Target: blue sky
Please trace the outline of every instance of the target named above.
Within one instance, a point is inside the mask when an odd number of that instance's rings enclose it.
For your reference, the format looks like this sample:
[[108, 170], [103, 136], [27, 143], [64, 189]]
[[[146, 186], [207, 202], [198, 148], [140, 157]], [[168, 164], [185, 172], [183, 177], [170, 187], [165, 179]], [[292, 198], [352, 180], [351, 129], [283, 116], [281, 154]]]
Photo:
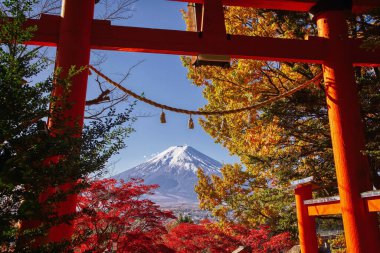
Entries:
[[[189, 109], [197, 109], [207, 103], [202, 96], [202, 89], [193, 85], [186, 77], [187, 69], [183, 67], [179, 56], [167, 55], [101, 51], [107, 55], [107, 61], [101, 66], [104, 73], [117, 80], [118, 74], [125, 73], [130, 67], [139, 62], [144, 61], [133, 69], [129, 78], [123, 85], [139, 94], [144, 93], [146, 97], [162, 103], [177, 107]], [[215, 144], [213, 140], [199, 125], [197, 117], [193, 117], [195, 124], [195, 129], [191, 130], [187, 127], [188, 115], [166, 112], [167, 124], [161, 124], [159, 118], [161, 110], [139, 102], [134, 112], [137, 116], [150, 115], [152, 117], [139, 117], [133, 127], [137, 130], [126, 141], [128, 147], [112, 160], [113, 167], [110, 172], [115, 174], [130, 168], [147, 160], [153, 155], [175, 145], [189, 145], [223, 163], [237, 162], [238, 158], [229, 156], [228, 151], [219, 144]], [[186, 9], [186, 3], [180, 3], [163, 0], [139, 0], [135, 5], [135, 10], [132, 17], [125, 21], [117, 21], [112, 24], [145, 27], [185, 30], [185, 26], [180, 9]], [[91, 95], [91, 85], [90, 81], [88, 88]]]

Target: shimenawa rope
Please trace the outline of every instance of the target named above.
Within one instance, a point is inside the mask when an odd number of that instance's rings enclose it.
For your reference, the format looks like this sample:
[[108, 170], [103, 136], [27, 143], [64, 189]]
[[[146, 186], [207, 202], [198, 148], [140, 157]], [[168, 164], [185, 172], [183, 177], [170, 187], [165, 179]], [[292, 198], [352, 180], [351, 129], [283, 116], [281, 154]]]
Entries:
[[235, 109], [219, 111], [200, 111], [177, 108], [156, 102], [152, 100], [139, 95], [124, 87], [118, 83], [114, 81], [94, 67], [89, 64], [88, 68], [93, 71], [107, 82], [121, 90], [127, 94], [141, 101], [161, 109], [178, 113], [186, 114], [191, 115], [222, 115], [238, 113], [245, 111], [255, 110], [260, 108], [266, 105], [293, 94], [298, 91], [305, 88], [311, 84], [314, 83], [314, 84], [320, 81], [322, 77], [322, 73], [319, 74], [312, 79], [292, 89], [277, 96], [256, 104], [251, 106]]

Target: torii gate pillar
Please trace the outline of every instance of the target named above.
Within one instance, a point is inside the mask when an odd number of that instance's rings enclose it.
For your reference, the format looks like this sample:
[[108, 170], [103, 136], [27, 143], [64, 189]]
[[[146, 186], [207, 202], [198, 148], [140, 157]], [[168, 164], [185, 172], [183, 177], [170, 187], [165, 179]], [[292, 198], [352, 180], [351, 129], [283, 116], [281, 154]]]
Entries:
[[[77, 68], [85, 67], [89, 64], [90, 52], [91, 26], [93, 22], [95, 0], [62, 0], [62, 7], [59, 34], [59, 39], [57, 44], [56, 67], [60, 69], [61, 78], [66, 78], [70, 68], [74, 66]], [[72, 87], [71, 92], [68, 97], [68, 101], [72, 106], [64, 112], [65, 116], [70, 119], [70, 127], [79, 126], [81, 131], [83, 124], [87, 85], [88, 75], [88, 71], [84, 70], [72, 77], [71, 82]], [[73, 226], [69, 224], [61, 224], [50, 229], [48, 237], [49, 241], [60, 241], [66, 239], [71, 239], [73, 231]], [[62, 215], [75, 213], [76, 209], [77, 201], [76, 195], [69, 195], [66, 201], [58, 204], [57, 209], [58, 214]], [[49, 119], [48, 126], [54, 133], [54, 119]], [[64, 190], [70, 189], [73, 185], [69, 183], [60, 187]], [[60, 96], [61, 90], [56, 88], [53, 92], [53, 96]]]
[[304, 201], [312, 198], [312, 189], [313, 185], [309, 182], [302, 184], [296, 185], [295, 192], [296, 206], [298, 226], [300, 247], [302, 253], [318, 253], [318, 240], [316, 232], [316, 228], [315, 217], [308, 216], [308, 211], [307, 206], [304, 205]]
[[364, 136], [362, 122], [360, 114], [360, 107], [354, 75], [352, 53], [349, 49], [348, 42], [348, 29], [346, 21], [346, 12], [343, 10], [323, 10], [316, 14], [315, 18], [317, 22], [319, 37], [329, 38], [328, 56], [323, 65], [323, 69], [330, 126], [339, 193], [341, 201], [342, 214], [347, 250], [350, 253], [376, 253], [380, 248], [380, 236], [379, 229], [375, 214], [370, 214], [366, 209], [360, 195], [361, 192], [372, 190], [370, 179], [368, 160], [362, 153], [365, 148]]

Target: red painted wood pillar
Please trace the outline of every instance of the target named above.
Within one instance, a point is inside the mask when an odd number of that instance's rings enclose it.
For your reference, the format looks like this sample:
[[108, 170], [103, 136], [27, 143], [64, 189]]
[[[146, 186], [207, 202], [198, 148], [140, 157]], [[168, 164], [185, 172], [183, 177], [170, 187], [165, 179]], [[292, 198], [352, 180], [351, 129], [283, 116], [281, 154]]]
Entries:
[[301, 250], [301, 253], [318, 253], [318, 241], [317, 237], [316, 230], [315, 218], [308, 215], [308, 211], [307, 206], [304, 205], [304, 201], [307, 200], [312, 199], [312, 187], [311, 183], [306, 185], [298, 185], [295, 190], [296, 208], [297, 214], [297, 218], [299, 234], [299, 238]]
[[[56, 58], [56, 68], [60, 68], [60, 78], [66, 78], [70, 68], [74, 66], [78, 68], [89, 65], [90, 55], [90, 47], [91, 25], [93, 20], [94, 10], [94, 0], [63, 0], [62, 3], [61, 19]], [[64, 115], [71, 120], [68, 124], [71, 126], [79, 126], [81, 131], [83, 124], [88, 75], [88, 71], [86, 70], [74, 76], [71, 80], [72, 89], [68, 97], [70, 108], [64, 111]], [[48, 236], [48, 241], [58, 241], [71, 238], [73, 231], [72, 225], [68, 224], [61, 224], [50, 229]], [[66, 201], [58, 204], [57, 211], [59, 215], [74, 213], [76, 210], [77, 199], [76, 195], [69, 195]], [[54, 119], [49, 119], [48, 124], [50, 129], [54, 134]], [[73, 186], [74, 182], [63, 185], [59, 188], [66, 190]], [[53, 92], [53, 96], [61, 96], [61, 90], [57, 87]]]
[[323, 69], [331, 134], [337, 178], [347, 249], [348, 253], [372, 253], [379, 252], [380, 248], [380, 241], [378, 225], [374, 215], [367, 212], [361, 198], [360, 193], [371, 189], [369, 168], [367, 158], [361, 153], [365, 148], [364, 136], [360, 113], [360, 108], [355, 81], [352, 60], [352, 56], [347, 44], [348, 32], [346, 20], [346, 11], [329, 10], [327, 11], [322, 11], [316, 15], [319, 36], [329, 39], [329, 54], [323, 65]]

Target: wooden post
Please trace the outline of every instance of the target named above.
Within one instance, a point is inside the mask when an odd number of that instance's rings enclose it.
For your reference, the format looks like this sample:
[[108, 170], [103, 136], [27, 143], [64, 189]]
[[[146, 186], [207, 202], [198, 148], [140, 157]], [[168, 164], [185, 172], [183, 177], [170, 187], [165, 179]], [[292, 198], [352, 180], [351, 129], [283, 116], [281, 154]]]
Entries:
[[[70, 68], [74, 66], [78, 68], [89, 65], [90, 55], [90, 46], [91, 26], [93, 21], [94, 9], [94, 0], [63, 0], [58, 45], [57, 44], [56, 68], [60, 68], [61, 74], [61, 78], [66, 78]], [[68, 102], [71, 106], [68, 110], [64, 111], [64, 115], [70, 119], [69, 126], [82, 128], [83, 124], [88, 74], [87, 69], [74, 76], [71, 80], [72, 90], [68, 97]], [[70, 239], [73, 232], [73, 228], [72, 224], [61, 224], [50, 229], [48, 236], [48, 240], [53, 242], [60, 241], [64, 239]], [[76, 211], [77, 195], [69, 195], [67, 200], [57, 205], [57, 209], [58, 215], [72, 214]], [[60, 187], [63, 191], [70, 189], [76, 182], [68, 183]], [[57, 87], [53, 92], [53, 96], [61, 96], [61, 90]], [[49, 119], [49, 127], [54, 133], [54, 119]]]
[[374, 215], [368, 213], [364, 206], [360, 193], [371, 189], [369, 169], [367, 158], [361, 153], [365, 148], [363, 131], [360, 113], [360, 108], [354, 76], [352, 53], [347, 42], [348, 34], [348, 30], [346, 20], [346, 11], [342, 10], [337, 10], [335, 7], [331, 10], [320, 10], [316, 15], [319, 36], [325, 38], [329, 39], [328, 56], [323, 65], [323, 69], [331, 134], [337, 178], [347, 249], [348, 253], [362, 253], [366, 252], [371, 253], [379, 252], [380, 246], [380, 241], [378, 225]]
[[312, 189], [313, 185], [311, 184], [312, 180], [312, 177], [297, 181], [291, 183], [295, 186], [295, 194], [297, 217], [299, 236], [299, 238], [301, 253], [318, 253], [318, 243], [316, 231], [315, 217], [309, 216], [307, 207], [304, 203], [305, 199], [306, 200], [312, 199]]

